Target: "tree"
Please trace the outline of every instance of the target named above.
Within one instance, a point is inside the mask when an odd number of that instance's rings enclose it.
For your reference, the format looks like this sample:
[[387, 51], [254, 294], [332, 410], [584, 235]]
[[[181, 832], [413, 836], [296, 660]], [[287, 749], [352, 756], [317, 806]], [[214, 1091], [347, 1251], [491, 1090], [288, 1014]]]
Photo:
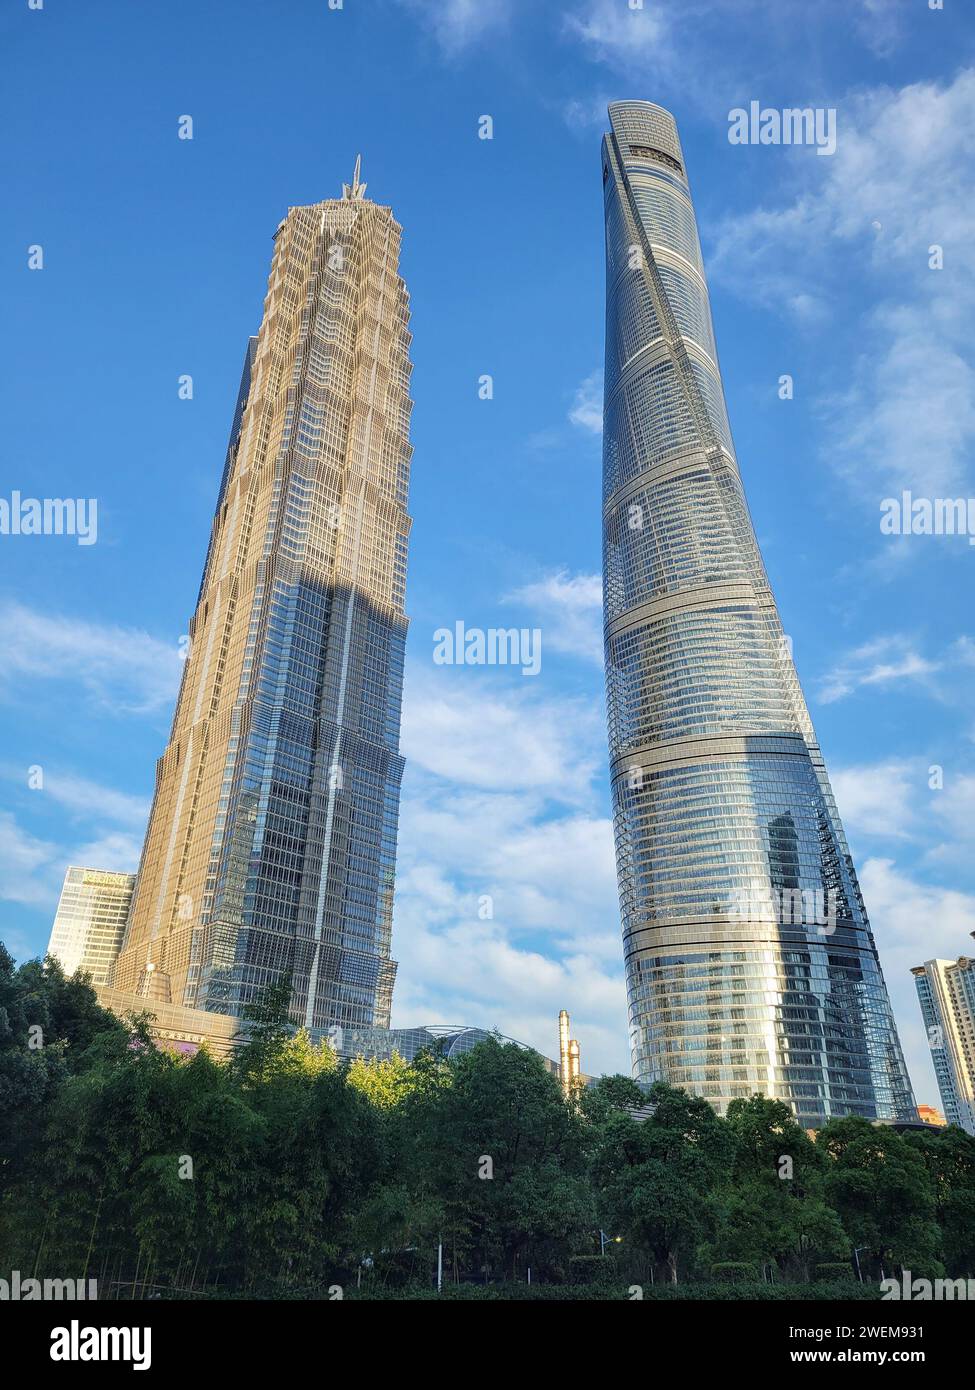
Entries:
[[774, 1262], [780, 1269], [808, 1280], [813, 1262], [848, 1258], [851, 1246], [838, 1217], [824, 1199], [824, 1156], [798, 1123], [785, 1103], [759, 1095], [731, 1101], [725, 1119], [736, 1140], [736, 1156], [726, 1181], [720, 1186], [717, 1231], [710, 1253], [714, 1260], [744, 1261], [761, 1266]]
[[[443, 1237], [453, 1260], [467, 1261], [468, 1269], [484, 1278], [519, 1277], [529, 1264], [535, 1269], [563, 1267], [593, 1221], [583, 1182], [584, 1167], [580, 1123], [573, 1107], [565, 1103], [559, 1085], [536, 1053], [491, 1038], [449, 1065], [446, 1085], [427, 1062], [428, 1083], [408, 1097], [402, 1114], [414, 1137], [411, 1183], [428, 1215], [439, 1208]], [[418, 1181], [417, 1166], [428, 1176]]]
[[648, 1252], [655, 1267], [665, 1270], [672, 1282], [677, 1282], [680, 1262], [691, 1257], [696, 1247], [714, 1234], [716, 1211], [712, 1194], [729, 1170], [735, 1155], [735, 1139], [730, 1129], [707, 1102], [659, 1082], [641, 1099], [655, 1108], [649, 1119], [638, 1119], [618, 1105], [609, 1108], [592, 1145], [592, 1172], [602, 1224]]
[[907, 1142], [921, 1157], [933, 1186], [935, 1206], [934, 1216], [941, 1233], [941, 1255], [950, 1277], [975, 1277], [975, 1138], [955, 1125], [940, 1128], [930, 1127], [905, 1135]]
[[853, 1245], [864, 1249], [880, 1274], [880, 1268], [905, 1267], [924, 1277], [939, 1276], [944, 1269], [937, 1257], [941, 1234], [936, 1223], [934, 1185], [921, 1153], [891, 1127], [875, 1125], [856, 1115], [831, 1120], [819, 1133], [816, 1141], [828, 1158], [824, 1188], [830, 1205], [836, 1210]]
[[296, 1031], [290, 1017], [292, 989], [291, 973], [285, 973], [263, 990], [255, 1000], [243, 1007], [242, 1015], [245, 1025], [242, 1034], [245, 1040], [237, 1049], [232, 1060], [233, 1069], [244, 1082], [260, 1081], [271, 1069]]
[[100, 1040], [118, 1046], [127, 1037], [125, 1027], [109, 1013], [99, 1007], [88, 976], [77, 974], [69, 980], [54, 957], [29, 961], [17, 968], [9, 953], [0, 942], [0, 1200], [5, 1189], [33, 1166], [46, 1109], [62, 1082], [87, 1067], [90, 1051]]

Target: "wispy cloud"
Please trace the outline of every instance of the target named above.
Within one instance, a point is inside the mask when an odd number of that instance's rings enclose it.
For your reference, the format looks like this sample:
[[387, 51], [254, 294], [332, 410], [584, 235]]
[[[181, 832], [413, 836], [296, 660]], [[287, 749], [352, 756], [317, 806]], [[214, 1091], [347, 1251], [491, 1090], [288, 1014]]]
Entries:
[[450, 672], [448, 677], [408, 676], [404, 731], [407, 766], [402, 805], [393, 951], [400, 961], [395, 1007], [397, 1022], [455, 1022], [493, 1027], [552, 1054], [558, 1009], [569, 1008], [585, 1041], [584, 1067], [628, 1070], [617, 891], [611, 823], [593, 783], [602, 770], [604, 729], [601, 713], [581, 701], [514, 690], [481, 692], [467, 673]]
[[847, 652], [819, 682], [819, 699], [824, 703], [833, 703], [867, 687], [891, 688], [903, 682], [913, 683], [913, 688], [945, 703], [970, 708], [972, 693], [972, 669], [975, 665], [975, 643], [965, 635], [943, 646], [937, 655], [929, 657], [919, 651], [916, 639], [903, 634], [889, 634], [871, 640]]
[[515, 590], [505, 596], [505, 602], [525, 604], [540, 619], [543, 647], [578, 657], [601, 666], [603, 661], [602, 616], [602, 579], [598, 574], [571, 575], [563, 568]]
[[588, 0], [565, 16], [565, 29], [583, 44], [593, 57], [614, 67], [630, 68], [653, 55], [660, 55], [669, 37], [670, 27], [668, 13], [658, 4], [632, 8], [622, 0]]
[[941, 769], [940, 785], [931, 793], [931, 824], [939, 840], [927, 853], [926, 861], [931, 864], [951, 865], [956, 869], [970, 874], [975, 857], [975, 773], [967, 771], [954, 759], [951, 764]]
[[138, 870], [143, 843], [142, 836], [118, 831], [101, 834], [77, 846], [70, 855], [70, 862], [110, 871], [133, 873]]
[[35, 836], [21, 827], [13, 814], [7, 811], [0, 811], [0, 899], [32, 906], [45, 905], [51, 901], [53, 887], [49, 873], [44, 875], [58, 854], [56, 846]]
[[936, 1099], [937, 1091], [910, 968], [934, 957], [953, 959], [968, 952], [970, 934], [975, 928], [975, 896], [921, 881], [890, 858], [875, 857], [865, 860], [859, 878], [876, 937], [909, 1068], [920, 1101]]
[[[850, 281], [868, 283], [875, 305], [855, 328], [863, 347], [842, 390], [824, 394], [820, 401], [830, 460], [858, 487], [878, 496], [905, 486], [921, 495], [940, 496], [971, 481], [975, 427], [975, 368], [969, 327], [975, 307], [975, 204], [969, 194], [975, 174], [975, 70], [965, 69], [948, 83], [924, 82], [860, 93], [839, 105], [837, 150], [834, 157], [801, 164], [803, 183], [792, 195], [723, 222], [708, 266], [715, 279], [809, 324], [839, 315], [850, 299]], [[941, 248], [944, 269], [932, 268], [933, 247]]]
[[925, 770], [919, 763], [903, 760], [836, 768], [831, 772], [831, 783], [845, 828], [852, 835], [907, 838], [916, 825], [917, 803], [926, 784], [924, 777]]
[[28, 782], [24, 769], [7, 764], [0, 768], [0, 776], [14, 794], [20, 787], [21, 799], [17, 815], [8, 810], [0, 814], [0, 897], [36, 907], [54, 907], [68, 864], [80, 864], [100, 869], [135, 872], [139, 863], [149, 807], [147, 800], [69, 773], [49, 768], [42, 769], [44, 780], [35, 786]]
[[876, 639], [850, 652], [846, 658], [829, 672], [822, 680], [819, 697], [823, 703], [832, 703], [847, 697], [863, 687], [892, 685], [904, 681], [923, 682], [941, 669], [941, 662], [927, 660], [914, 649], [909, 639], [899, 636], [888, 636]]
[[121, 714], [152, 714], [173, 704], [182, 668], [176, 644], [165, 643], [140, 630], [45, 613], [13, 601], [0, 605], [0, 646], [5, 654], [0, 670], [0, 688], [9, 696], [26, 690], [30, 692], [41, 682], [77, 682], [96, 706]]
[[859, 0], [859, 12], [855, 17], [857, 31], [868, 48], [879, 57], [888, 58], [902, 41], [906, 6], [903, 0]]
[[572, 98], [562, 104], [562, 117], [570, 129], [588, 134], [596, 127], [605, 130], [608, 126], [607, 107], [614, 98], [610, 93], [601, 93], [595, 96], [583, 98]]
[[603, 370], [597, 369], [583, 380], [575, 391], [572, 405], [568, 415], [570, 423], [593, 434], [601, 434], [603, 427]]
[[106, 821], [139, 829], [143, 828], [148, 818], [149, 803], [146, 798], [128, 794], [83, 778], [64, 773], [45, 771], [43, 791], [66, 809], [83, 817], [88, 821]]
[[511, 17], [512, 7], [511, 0], [399, 0], [435, 38], [445, 56], [453, 58], [490, 34], [506, 29]]
[[542, 793], [575, 804], [586, 797], [598, 761], [596, 732], [601, 723], [601, 712], [581, 700], [547, 699], [530, 688], [500, 686], [482, 679], [491, 668], [437, 668], [437, 675], [412, 666], [407, 675], [401, 747], [407, 760], [440, 777], [470, 788]]

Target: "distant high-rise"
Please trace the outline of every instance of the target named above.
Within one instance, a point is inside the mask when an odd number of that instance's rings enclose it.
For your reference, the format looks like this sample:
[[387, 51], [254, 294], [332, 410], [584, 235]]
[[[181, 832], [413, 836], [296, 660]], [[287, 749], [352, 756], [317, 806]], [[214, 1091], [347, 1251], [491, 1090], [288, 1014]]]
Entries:
[[91, 975], [93, 985], [105, 985], [119, 951], [136, 880], [136, 875], [71, 865], [66, 872], [48, 946], [48, 954], [55, 956], [68, 976], [80, 970]]
[[570, 1019], [567, 1010], [561, 1010], [559, 1016], [559, 1073], [563, 1092], [568, 1098], [584, 1084], [581, 1069], [581, 1055], [579, 1041], [570, 1037]]
[[975, 958], [961, 957], [956, 961], [933, 959], [912, 969], [946, 1121], [960, 1127], [975, 1135]]
[[126, 938], [114, 972], [113, 988], [163, 1003], [234, 1015], [284, 973], [293, 978], [292, 1017], [311, 1028], [388, 1026], [395, 965], [389, 953], [401, 773], [399, 736], [406, 620], [404, 608], [409, 519], [406, 509], [410, 466], [409, 299], [398, 269], [401, 230], [390, 209], [366, 200], [357, 160], [354, 178], [338, 199], [290, 209], [277, 231], [261, 329], [248, 348], [169, 745], [158, 763], [155, 796]]
[[694, 212], [677, 127], [671, 114], [647, 101], [613, 103], [602, 151], [607, 260], [604, 438], [604, 609], [609, 728], [616, 838], [634, 1070], [639, 1081], [667, 1080], [722, 1107], [756, 1091], [789, 1102], [807, 1127], [847, 1112], [884, 1120], [916, 1120], [914, 1103], [871, 930], [825, 769], [751, 524], [728, 423]]

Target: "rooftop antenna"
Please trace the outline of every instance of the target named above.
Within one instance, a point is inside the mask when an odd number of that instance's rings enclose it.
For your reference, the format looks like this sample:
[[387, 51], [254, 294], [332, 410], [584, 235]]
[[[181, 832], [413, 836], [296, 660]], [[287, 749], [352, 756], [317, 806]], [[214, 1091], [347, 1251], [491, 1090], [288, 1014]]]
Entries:
[[367, 185], [360, 182], [361, 162], [361, 154], [357, 154], [354, 171], [352, 185], [343, 183], [343, 199], [359, 201], [364, 198]]

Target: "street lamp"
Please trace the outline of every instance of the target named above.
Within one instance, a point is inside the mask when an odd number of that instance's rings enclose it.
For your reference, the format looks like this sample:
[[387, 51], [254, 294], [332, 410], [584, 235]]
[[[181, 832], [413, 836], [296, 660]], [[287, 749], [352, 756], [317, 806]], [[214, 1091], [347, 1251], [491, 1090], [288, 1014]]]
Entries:
[[863, 1282], [863, 1278], [860, 1265], [859, 1256], [859, 1251], [868, 1249], [870, 1247], [855, 1247], [853, 1252], [855, 1260], [858, 1278], [861, 1283]]
[[600, 1255], [604, 1257], [606, 1245], [610, 1243], [622, 1243], [622, 1236], [608, 1237], [601, 1228], [599, 1232], [600, 1240]]

